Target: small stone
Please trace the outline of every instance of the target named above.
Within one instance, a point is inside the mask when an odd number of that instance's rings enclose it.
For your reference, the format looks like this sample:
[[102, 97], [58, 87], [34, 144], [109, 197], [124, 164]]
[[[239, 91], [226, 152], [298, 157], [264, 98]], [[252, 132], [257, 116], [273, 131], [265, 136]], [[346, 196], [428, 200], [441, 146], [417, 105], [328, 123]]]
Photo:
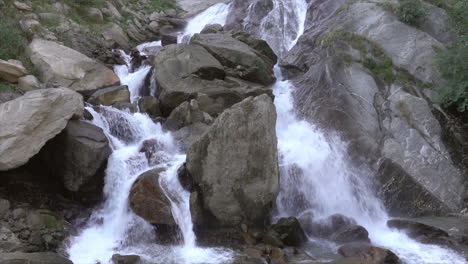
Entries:
[[32, 75], [28, 75], [18, 79], [18, 88], [23, 91], [25, 92], [34, 90], [42, 88], [40, 83], [36, 77]]
[[244, 223], [243, 223], [240, 225], [242, 232], [247, 233], [248, 231], [248, 226]]
[[33, 10], [30, 6], [25, 3], [17, 1], [16, 1], [12, 4], [16, 7], [15, 8], [21, 11], [30, 12], [34, 11]]
[[244, 254], [250, 257], [259, 258], [263, 257], [262, 256], [262, 252], [259, 250], [255, 248], [248, 248], [244, 250]]
[[22, 218], [25, 218], [26, 216], [26, 210], [22, 208], [16, 208], [18, 209], [14, 209], [12, 213], [13, 217], [13, 219], [18, 220]]

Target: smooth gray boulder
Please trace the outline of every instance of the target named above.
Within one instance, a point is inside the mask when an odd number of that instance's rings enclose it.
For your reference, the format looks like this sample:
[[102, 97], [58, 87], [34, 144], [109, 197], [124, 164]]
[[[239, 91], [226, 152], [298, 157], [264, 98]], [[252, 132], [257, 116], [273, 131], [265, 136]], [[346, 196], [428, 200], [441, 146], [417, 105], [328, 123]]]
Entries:
[[204, 208], [212, 213], [221, 225], [232, 226], [239, 224], [243, 221], [254, 224], [263, 225], [279, 191], [279, 177], [277, 143], [275, 127], [276, 121], [276, 110], [271, 98], [266, 95], [262, 95], [255, 97], [250, 97], [224, 111], [215, 121], [209, 130], [198, 140], [189, 147], [187, 154], [187, 168], [201, 189]]
[[222, 65], [236, 70], [242, 68], [244, 69], [237, 74], [242, 79], [266, 85], [274, 83], [276, 79], [274, 75], [273, 68], [275, 63], [268, 58], [245, 43], [233, 37], [229, 34], [195, 34], [189, 43], [202, 46], [218, 60]]
[[31, 91], [16, 99], [0, 105], [0, 123], [2, 128], [0, 131], [0, 171], [5, 170], [13, 169], [25, 164], [30, 158], [39, 152], [46, 142], [54, 137], [62, 131], [72, 117], [80, 117], [84, 109], [82, 97], [81, 95], [67, 88], [56, 88]]
[[92, 104], [97, 105], [102, 105], [109, 106], [118, 103], [130, 103], [130, 93], [127, 85], [123, 85], [119, 86], [115, 86], [106, 88], [99, 89], [93, 93], [87, 101]]
[[41, 75], [40, 80], [49, 87], [56, 85], [67, 87], [76, 91], [90, 90], [119, 84], [120, 80], [116, 74], [109, 68], [77, 51], [52, 41], [39, 39], [35, 39], [28, 45], [28, 52], [32, 62], [38, 69]]

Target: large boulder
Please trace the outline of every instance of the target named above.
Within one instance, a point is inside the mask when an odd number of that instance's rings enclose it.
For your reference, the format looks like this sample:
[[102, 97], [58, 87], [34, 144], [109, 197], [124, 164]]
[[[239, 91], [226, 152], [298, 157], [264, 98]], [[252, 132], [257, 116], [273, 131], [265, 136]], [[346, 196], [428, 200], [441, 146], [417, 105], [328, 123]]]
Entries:
[[47, 252], [28, 253], [18, 252], [12, 253], [0, 253], [0, 263], [4, 263], [27, 264], [73, 264], [73, 262], [55, 253]]
[[102, 189], [104, 178], [104, 170], [107, 164], [107, 160], [111, 152], [108, 140], [102, 129], [88, 122], [77, 120], [71, 120], [60, 134], [55, 138], [47, 143], [45, 147], [41, 150], [41, 156], [43, 160], [50, 168], [54, 168], [53, 173], [56, 177], [61, 178], [66, 189], [72, 192], [82, 192], [87, 193], [85, 198], [91, 198], [92, 194], [99, 194]]
[[166, 46], [155, 56], [154, 63], [155, 68], [154, 73], [155, 78], [161, 91], [159, 97], [161, 104], [161, 108], [163, 115], [168, 116], [171, 111], [184, 101], [202, 96], [206, 96], [210, 100], [210, 108], [206, 111], [211, 115], [217, 115], [225, 109], [247, 97], [267, 93], [271, 94], [271, 89], [267, 89], [260, 85], [244, 81], [237, 78], [227, 77], [223, 67], [220, 62], [202, 47], [195, 45], [180, 44]]
[[130, 205], [131, 209], [138, 215], [150, 223], [156, 225], [163, 225], [176, 226], [171, 210], [171, 204], [161, 188], [159, 182], [160, 174], [164, 172], [164, 169], [156, 168], [148, 171], [140, 175], [137, 180], [132, 186], [129, 197]]
[[450, 245], [450, 239], [449, 234], [445, 231], [439, 228], [422, 223], [415, 221], [404, 219], [394, 219], [387, 221], [387, 226], [397, 229], [405, 231], [410, 237], [422, 243], [429, 244], [435, 244]]
[[189, 147], [187, 157], [187, 168], [195, 180], [201, 187], [204, 208], [211, 212], [222, 225], [236, 225], [243, 221], [263, 225], [279, 190], [278, 156], [276, 143], [277, 141], [275, 128], [276, 120], [276, 109], [271, 99], [266, 94], [256, 97], [250, 97], [226, 110], [217, 118], [210, 129], [198, 140]]
[[26, 75], [27, 73], [26, 69], [19, 63], [14, 63], [16, 62], [11, 60], [9, 61], [5, 61], [0, 59], [0, 78], [13, 83], [17, 83], [19, 78]]
[[290, 246], [294, 246], [298, 247], [302, 244], [307, 241], [307, 237], [299, 222], [296, 218], [292, 217], [282, 218], [275, 224], [271, 227], [279, 236], [279, 237], [284, 244]]
[[346, 257], [358, 257], [363, 259], [366, 261], [363, 263], [378, 264], [399, 264], [400, 262], [399, 258], [391, 251], [387, 249], [372, 246], [368, 244], [362, 243], [351, 243], [340, 247], [338, 251], [341, 256]]
[[42, 82], [48, 86], [57, 85], [67, 87], [73, 90], [79, 91], [88, 90], [119, 84], [120, 80], [116, 74], [109, 68], [77, 51], [52, 41], [48, 41], [40, 39], [35, 39], [28, 45], [28, 50], [32, 63], [37, 67], [40, 72]]
[[202, 46], [225, 66], [234, 69], [243, 69], [237, 75], [241, 78], [249, 81], [267, 85], [274, 83], [276, 79], [274, 75], [273, 68], [276, 61], [272, 61], [271, 58], [267, 57], [260, 52], [252, 48], [245, 43], [233, 37], [229, 34], [195, 34], [189, 43]]
[[46, 142], [54, 137], [62, 131], [72, 117], [78, 117], [82, 115], [84, 109], [82, 96], [72, 90], [65, 88], [56, 88], [31, 91], [16, 99], [0, 105], [0, 123], [2, 127], [0, 134], [0, 170], [7, 170], [19, 167], [24, 164], [33, 156], [39, 152]]
[[126, 84], [121, 86], [116, 86], [105, 88], [99, 89], [91, 95], [87, 102], [97, 105], [102, 105], [109, 106], [118, 103], [130, 103], [130, 93]]

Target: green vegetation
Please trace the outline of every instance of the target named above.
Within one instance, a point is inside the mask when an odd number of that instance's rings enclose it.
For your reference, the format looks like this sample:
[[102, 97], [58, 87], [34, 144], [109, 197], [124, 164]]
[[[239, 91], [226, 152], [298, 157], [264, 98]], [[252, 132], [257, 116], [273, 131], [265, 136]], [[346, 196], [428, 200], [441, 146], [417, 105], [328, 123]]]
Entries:
[[177, 4], [176, 4], [175, 0], [150, 0], [150, 5], [154, 10], [158, 11], [162, 11], [170, 9], [174, 9], [177, 10], [178, 8]]
[[425, 16], [425, 13], [422, 4], [419, 0], [401, 0], [398, 8], [397, 13], [399, 20], [409, 25], [414, 26], [418, 26], [421, 21]]
[[0, 92], [13, 91], [14, 91], [14, 87], [13, 87], [9, 84], [5, 82], [0, 81]]
[[464, 0], [454, 0], [454, 4], [449, 11], [452, 26], [456, 30], [460, 37], [450, 45], [447, 49], [438, 51], [435, 60], [437, 66], [442, 76], [445, 80], [443, 87], [440, 87], [438, 91], [438, 96], [435, 101], [443, 106], [447, 108], [451, 107], [455, 107], [459, 112], [463, 112], [468, 109], [468, 1]]
[[0, 24], [0, 35], [2, 39], [0, 42], [0, 59], [6, 60], [11, 59], [19, 59], [19, 56], [23, 53], [27, 43], [27, 39], [24, 33], [14, 25], [7, 22], [2, 21]]

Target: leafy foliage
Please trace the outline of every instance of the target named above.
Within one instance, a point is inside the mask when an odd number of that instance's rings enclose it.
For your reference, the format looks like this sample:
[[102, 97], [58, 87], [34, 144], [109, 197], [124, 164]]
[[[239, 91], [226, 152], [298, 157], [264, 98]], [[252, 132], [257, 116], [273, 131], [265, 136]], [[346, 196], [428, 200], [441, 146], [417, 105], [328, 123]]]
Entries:
[[175, 1], [176, 0], [150, 0], [150, 4], [152, 8], [158, 11], [162, 11], [170, 9], [178, 9], [178, 7]]
[[438, 52], [435, 59], [437, 67], [445, 80], [444, 86], [440, 88], [436, 101], [446, 107], [456, 106], [456, 107], [459, 112], [463, 112], [468, 109], [468, 1], [464, 0], [455, 0], [454, 4], [449, 12], [452, 25], [459, 34], [459, 38], [446, 49]]
[[416, 26], [419, 25], [420, 21], [424, 18], [425, 14], [422, 4], [419, 0], [401, 0], [397, 13], [399, 20], [407, 24], [412, 26]]

